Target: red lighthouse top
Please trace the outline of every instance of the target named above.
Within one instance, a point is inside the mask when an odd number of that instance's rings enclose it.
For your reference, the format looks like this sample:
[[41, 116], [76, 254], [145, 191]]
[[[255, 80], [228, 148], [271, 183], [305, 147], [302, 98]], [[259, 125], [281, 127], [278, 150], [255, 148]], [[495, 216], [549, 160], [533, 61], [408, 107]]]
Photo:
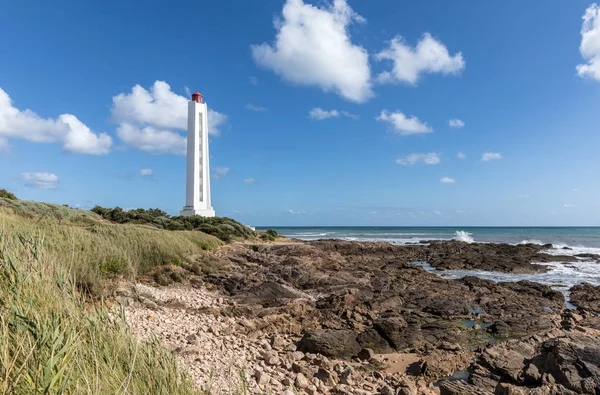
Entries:
[[196, 92], [192, 94], [192, 101], [194, 101], [198, 103], [202, 103], [203, 101], [203, 95], [197, 91]]

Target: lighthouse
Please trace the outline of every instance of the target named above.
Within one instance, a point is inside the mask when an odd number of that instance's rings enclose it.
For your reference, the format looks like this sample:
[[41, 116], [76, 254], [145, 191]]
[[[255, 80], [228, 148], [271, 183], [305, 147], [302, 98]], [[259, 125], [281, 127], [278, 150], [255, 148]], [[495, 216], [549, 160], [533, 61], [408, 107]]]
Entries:
[[192, 98], [188, 103], [187, 159], [186, 198], [186, 204], [179, 214], [183, 216], [191, 216], [198, 215], [206, 217], [215, 217], [215, 212], [211, 205], [210, 186], [209, 151], [208, 128], [208, 112], [207, 105], [203, 100], [203, 95], [198, 92], [192, 93]]

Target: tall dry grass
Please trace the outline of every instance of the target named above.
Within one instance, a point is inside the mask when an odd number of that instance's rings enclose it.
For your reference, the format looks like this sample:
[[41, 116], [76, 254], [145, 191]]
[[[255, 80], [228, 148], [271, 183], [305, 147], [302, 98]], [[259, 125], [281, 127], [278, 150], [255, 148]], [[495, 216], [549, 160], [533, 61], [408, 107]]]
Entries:
[[53, 259], [62, 262], [71, 262], [71, 272], [75, 278], [79, 288], [100, 295], [105, 278], [115, 275], [133, 277], [145, 274], [157, 265], [168, 264], [180, 264], [184, 257], [199, 254], [203, 251], [215, 248], [223, 244], [217, 238], [198, 231], [168, 231], [147, 226], [128, 224], [111, 224], [92, 212], [81, 210], [76, 210], [53, 204], [27, 201], [16, 201], [0, 198], [0, 224], [8, 234], [19, 235], [27, 235], [33, 232], [44, 235], [45, 243], [45, 253]]
[[[136, 342], [128, 332], [122, 319], [109, 316], [104, 309], [90, 307], [76, 287], [73, 270], [78, 267], [87, 247], [82, 243], [73, 243], [70, 254], [66, 253], [69, 241], [78, 240], [105, 242], [113, 236], [95, 237], [90, 235], [82, 237], [84, 230], [67, 232], [29, 225], [29, 232], [15, 232], [16, 229], [24, 230], [28, 225], [12, 223], [8, 226], [0, 227], [0, 394], [193, 394], [197, 392], [187, 377], [178, 373], [175, 359], [155, 341], [143, 344]], [[96, 252], [102, 256], [111, 256], [97, 247]], [[134, 237], [127, 231], [123, 231], [128, 239]], [[99, 262], [89, 257], [84, 262]], [[63, 243], [52, 248], [49, 244]], [[120, 256], [116, 250], [111, 253]]]

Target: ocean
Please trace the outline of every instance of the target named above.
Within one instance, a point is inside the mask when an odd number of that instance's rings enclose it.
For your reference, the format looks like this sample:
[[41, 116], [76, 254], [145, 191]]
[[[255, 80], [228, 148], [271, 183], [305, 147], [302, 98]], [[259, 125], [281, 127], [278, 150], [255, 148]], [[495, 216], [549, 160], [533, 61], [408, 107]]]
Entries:
[[[600, 227], [271, 227], [286, 237], [305, 240], [338, 239], [353, 241], [380, 241], [398, 245], [414, 244], [429, 240], [459, 240], [469, 242], [500, 243], [518, 244], [522, 243], [553, 244], [546, 252], [553, 255], [600, 254]], [[581, 257], [578, 262], [570, 263], [561, 262], [557, 257], [557, 262], [543, 263], [550, 269], [547, 273], [531, 274], [512, 274], [471, 270], [455, 270], [437, 271], [425, 262], [415, 262], [415, 264], [446, 278], [457, 278], [470, 275], [495, 281], [512, 281], [529, 280], [546, 284], [568, 295], [568, 289], [576, 284], [585, 282], [600, 286], [600, 263], [593, 259]]]

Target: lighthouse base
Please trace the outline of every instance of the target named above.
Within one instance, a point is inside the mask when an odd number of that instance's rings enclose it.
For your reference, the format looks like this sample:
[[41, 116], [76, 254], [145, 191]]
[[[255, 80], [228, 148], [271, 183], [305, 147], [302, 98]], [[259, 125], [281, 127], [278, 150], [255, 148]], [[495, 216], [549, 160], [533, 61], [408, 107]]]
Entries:
[[186, 206], [181, 210], [180, 211], [180, 215], [183, 216], [197, 216], [195, 215], [206, 217], [215, 217], [215, 213], [214, 209], [210, 208], [211, 209], [195, 209], [194, 207], [190, 206]]

